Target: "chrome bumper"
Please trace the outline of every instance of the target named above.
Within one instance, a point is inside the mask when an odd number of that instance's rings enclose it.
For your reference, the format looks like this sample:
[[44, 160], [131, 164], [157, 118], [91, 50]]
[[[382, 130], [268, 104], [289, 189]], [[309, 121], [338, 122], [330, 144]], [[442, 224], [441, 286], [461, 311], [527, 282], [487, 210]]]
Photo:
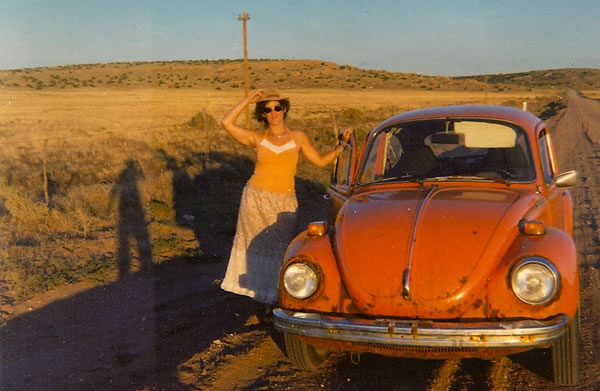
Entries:
[[560, 315], [548, 320], [524, 320], [500, 322], [461, 322], [414, 320], [346, 318], [315, 313], [307, 313], [291, 311], [276, 308], [273, 312], [274, 327], [282, 332], [315, 338], [365, 344], [380, 344], [401, 347], [464, 348], [532, 348], [549, 344], [563, 335], [569, 320], [569, 315]]

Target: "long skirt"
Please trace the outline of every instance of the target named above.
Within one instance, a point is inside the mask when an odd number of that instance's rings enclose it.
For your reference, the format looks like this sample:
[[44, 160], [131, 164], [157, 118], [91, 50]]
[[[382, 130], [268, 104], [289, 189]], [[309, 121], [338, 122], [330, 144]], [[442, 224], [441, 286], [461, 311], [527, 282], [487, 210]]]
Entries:
[[249, 296], [262, 303], [269, 304], [276, 304], [278, 297], [278, 280], [280, 268], [288, 245], [293, 238], [296, 228], [296, 213], [298, 204], [295, 194], [283, 194], [264, 191], [247, 183], [243, 191], [238, 217], [237, 228], [227, 269], [221, 288], [234, 293]]

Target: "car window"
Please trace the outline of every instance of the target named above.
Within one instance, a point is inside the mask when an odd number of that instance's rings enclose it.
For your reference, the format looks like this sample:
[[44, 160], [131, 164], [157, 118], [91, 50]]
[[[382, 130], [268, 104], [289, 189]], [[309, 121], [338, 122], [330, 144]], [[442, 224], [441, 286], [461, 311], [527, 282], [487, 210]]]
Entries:
[[[381, 152], [381, 148], [387, 146], [388, 135], [389, 131], [385, 131], [379, 133], [370, 145], [370, 150], [365, 159], [358, 183], [368, 183], [375, 182], [381, 178], [382, 178], [384, 170], [381, 163], [385, 157], [385, 152]], [[379, 157], [379, 165], [378, 162], [378, 155]]]
[[333, 179], [332, 184], [339, 187], [345, 187], [349, 186], [350, 181], [350, 177], [351, 161], [352, 152], [350, 148], [344, 148], [338, 159], [335, 167]]
[[363, 184], [386, 181], [423, 179], [441, 177], [447, 180], [454, 178], [473, 180], [501, 178], [515, 182], [529, 182], [535, 178], [530, 150], [524, 132], [517, 126], [510, 124], [469, 119], [471, 120], [431, 120], [407, 123], [382, 129], [372, 140], [359, 175], [359, 183]]

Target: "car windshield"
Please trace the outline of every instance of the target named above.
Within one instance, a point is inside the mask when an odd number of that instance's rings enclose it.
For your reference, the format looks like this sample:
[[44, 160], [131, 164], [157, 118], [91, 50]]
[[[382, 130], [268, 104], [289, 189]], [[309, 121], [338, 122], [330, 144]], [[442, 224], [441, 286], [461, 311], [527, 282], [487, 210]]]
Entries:
[[448, 180], [471, 180], [475, 181], [488, 180], [504, 182], [529, 182], [535, 179], [530, 150], [524, 133], [518, 126], [511, 124], [469, 119], [463, 120], [432, 120], [404, 123], [385, 128], [378, 132], [371, 142], [358, 179], [360, 184], [397, 181]]

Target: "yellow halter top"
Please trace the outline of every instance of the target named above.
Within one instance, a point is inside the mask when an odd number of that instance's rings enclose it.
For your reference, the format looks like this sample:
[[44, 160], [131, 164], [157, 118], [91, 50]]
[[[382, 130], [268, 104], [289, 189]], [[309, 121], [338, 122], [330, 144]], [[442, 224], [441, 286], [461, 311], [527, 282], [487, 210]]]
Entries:
[[299, 153], [299, 149], [293, 139], [280, 146], [273, 144], [264, 137], [257, 147], [257, 160], [254, 172], [252, 176], [249, 180], [250, 184], [265, 191], [289, 194], [295, 193], [295, 177]]

